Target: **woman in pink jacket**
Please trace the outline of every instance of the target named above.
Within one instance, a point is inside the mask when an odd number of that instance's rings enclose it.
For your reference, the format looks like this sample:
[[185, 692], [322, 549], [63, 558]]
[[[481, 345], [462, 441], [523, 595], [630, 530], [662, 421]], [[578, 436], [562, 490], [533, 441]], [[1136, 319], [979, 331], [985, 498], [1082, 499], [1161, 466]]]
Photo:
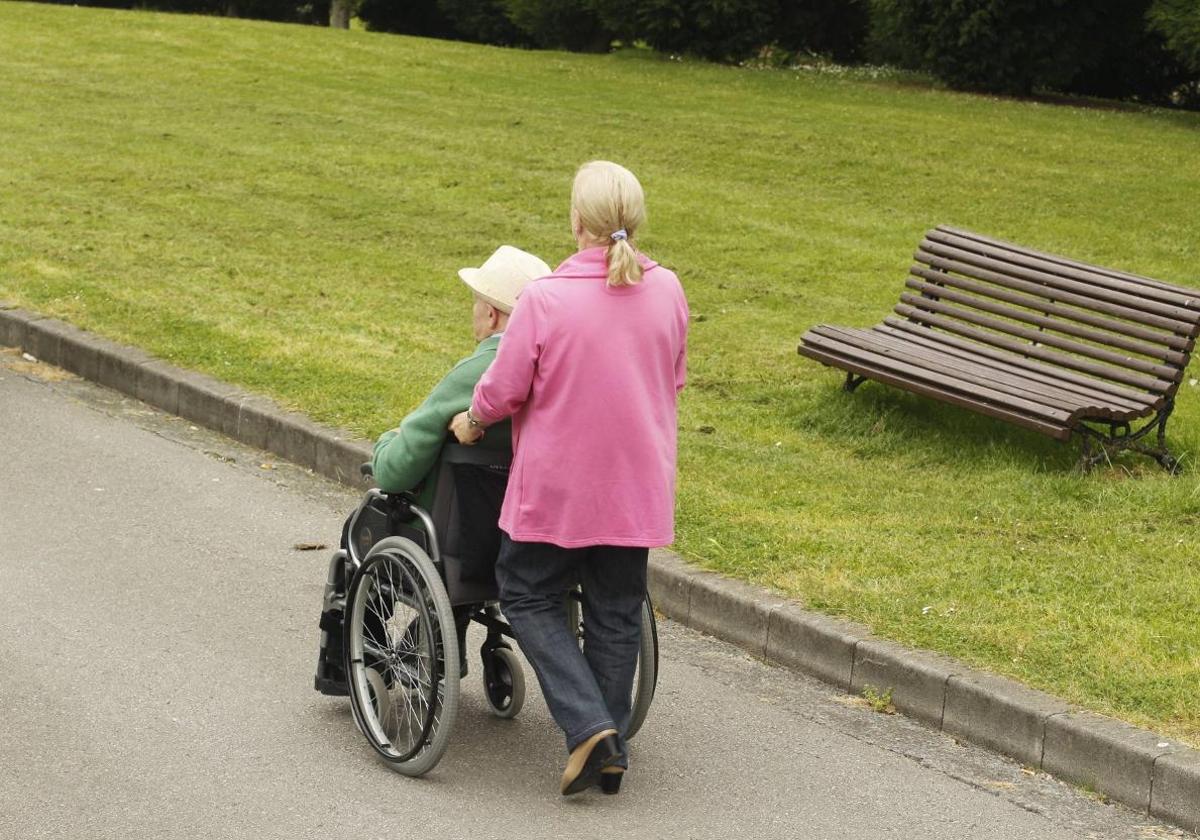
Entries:
[[[474, 443], [492, 423], [512, 417], [514, 459], [499, 523], [504, 534], [497, 569], [501, 605], [537, 675], [553, 717], [565, 733], [570, 756], [560, 784], [564, 796], [600, 784], [605, 793], [616, 793], [628, 761], [622, 736], [629, 722], [632, 685], [639, 647], [640, 613], [645, 591], [648, 549], [673, 542], [677, 396], [685, 381], [688, 308], [676, 274], [638, 253], [633, 242], [645, 215], [642, 187], [630, 171], [611, 162], [595, 161], [581, 166], [572, 187], [571, 223], [579, 251], [521, 294], [493, 363], [477, 385], [470, 410], [456, 417], [451, 427], [461, 442]], [[582, 653], [567, 626], [564, 596], [577, 583], [581, 584], [587, 635]]]

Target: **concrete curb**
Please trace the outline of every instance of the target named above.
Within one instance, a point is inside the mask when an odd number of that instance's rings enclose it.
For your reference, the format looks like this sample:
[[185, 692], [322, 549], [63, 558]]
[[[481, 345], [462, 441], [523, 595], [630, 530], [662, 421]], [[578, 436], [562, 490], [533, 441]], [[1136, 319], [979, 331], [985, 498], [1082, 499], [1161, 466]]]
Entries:
[[[673, 620], [734, 643], [759, 658], [810, 674], [845, 691], [861, 692], [865, 686], [891, 691], [894, 707], [957, 738], [984, 746], [1167, 821], [1200, 833], [1200, 752], [1136, 727], [1084, 711], [1015, 682], [969, 668], [950, 658], [874, 638], [864, 626], [807, 611], [762, 588], [698, 569], [668, 550], [652, 551], [648, 580], [655, 606]], [[0, 303], [0, 345], [20, 348], [30, 355], [301, 465], [338, 482], [360, 489], [359, 465], [370, 458], [371, 446], [339, 430], [323, 427], [264, 398], [203, 375], [174, 367], [137, 349], [119, 345], [61, 322]]]
[[248, 445], [268, 451], [336, 481], [360, 487], [359, 466], [371, 457], [371, 445], [355, 440], [346, 432], [319, 426], [301, 414], [286, 411], [269, 400], [207, 376], [170, 365], [138, 349], [120, 345], [57, 320], [0, 304], [0, 344], [19, 348], [43, 362], [53, 364], [176, 415], [215, 430]]

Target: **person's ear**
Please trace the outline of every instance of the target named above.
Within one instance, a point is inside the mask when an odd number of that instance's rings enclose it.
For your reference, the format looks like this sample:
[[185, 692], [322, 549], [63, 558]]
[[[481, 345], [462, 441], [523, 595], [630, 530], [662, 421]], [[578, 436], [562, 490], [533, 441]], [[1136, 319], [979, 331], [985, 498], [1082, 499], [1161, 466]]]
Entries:
[[488, 311], [489, 323], [492, 329], [494, 329], [498, 327], [501, 317], [501, 313], [499, 309], [488, 303]]

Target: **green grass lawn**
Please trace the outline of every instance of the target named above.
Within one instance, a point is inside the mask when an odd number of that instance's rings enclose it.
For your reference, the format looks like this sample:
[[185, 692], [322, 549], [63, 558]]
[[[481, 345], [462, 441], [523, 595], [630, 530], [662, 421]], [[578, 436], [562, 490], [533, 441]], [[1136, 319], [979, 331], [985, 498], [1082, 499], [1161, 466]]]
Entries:
[[1183, 284], [1200, 285], [1200, 115], [1052, 106], [954, 94], [911, 85], [665, 61], [640, 52], [597, 57], [515, 51], [374, 34], [231, 20], [0, 3], [0, 296], [272, 396], [319, 419], [371, 437], [398, 421], [453, 361], [470, 351], [467, 293], [454, 274], [506, 242], [536, 251], [553, 265], [571, 251], [566, 208], [574, 167], [595, 156], [618, 160], [637, 172], [647, 189], [650, 219], [641, 245], [682, 277], [693, 309], [690, 386], [682, 398], [678, 550], [697, 564], [773, 587], [815, 609], [865, 622], [881, 635], [957, 656], [1093, 708], [1200, 743], [1199, 388], [1185, 383], [1169, 436], [1187, 471], [1171, 479], [1149, 461], [1130, 460], [1083, 478], [1071, 472], [1079, 449], [874, 384], [844, 395], [838, 374], [796, 356], [798, 336], [813, 323], [874, 324], [896, 303], [919, 234], [942, 221]]

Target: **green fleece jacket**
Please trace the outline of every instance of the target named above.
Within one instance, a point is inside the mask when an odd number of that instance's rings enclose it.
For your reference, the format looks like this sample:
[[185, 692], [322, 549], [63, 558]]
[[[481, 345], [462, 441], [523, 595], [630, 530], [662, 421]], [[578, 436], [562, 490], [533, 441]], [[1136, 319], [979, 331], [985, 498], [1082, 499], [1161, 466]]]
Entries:
[[[374, 448], [372, 461], [375, 481], [386, 492], [417, 490], [436, 463], [441, 449], [449, 434], [447, 428], [451, 418], [470, 407], [475, 385], [495, 357], [500, 339], [499, 334], [482, 339], [472, 355], [458, 362], [434, 388], [424, 402], [404, 418], [398, 428], [383, 433]], [[490, 449], [511, 449], [511, 424], [507, 421], [488, 428], [485, 436], [478, 445]]]

